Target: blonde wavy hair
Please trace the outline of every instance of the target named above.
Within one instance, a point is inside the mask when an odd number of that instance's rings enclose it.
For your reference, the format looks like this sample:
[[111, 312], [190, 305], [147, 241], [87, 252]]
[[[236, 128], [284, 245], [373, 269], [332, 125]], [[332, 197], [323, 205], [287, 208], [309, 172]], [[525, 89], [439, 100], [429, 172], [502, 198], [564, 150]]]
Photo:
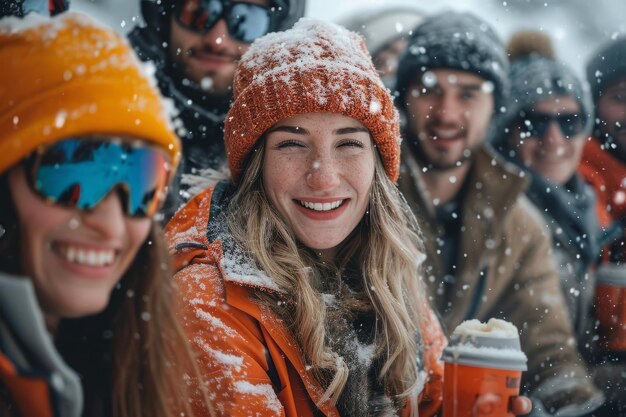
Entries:
[[[370, 194], [368, 213], [351, 237], [345, 241], [336, 260], [337, 271], [351, 261], [357, 261], [365, 297], [375, 312], [378, 324], [375, 332], [376, 353], [384, 360], [379, 376], [383, 380], [386, 390], [402, 405], [411, 395], [416, 404], [419, 347], [416, 339], [423, 308], [428, 305], [421, 286], [419, 266], [423, 251], [418, 225], [405, 200], [386, 174], [379, 154], [375, 150], [375, 172]], [[261, 138], [244, 171], [228, 210], [228, 227], [236, 242], [254, 258], [261, 269], [288, 293], [288, 298], [292, 300], [290, 314], [282, 310], [281, 318], [289, 325], [307, 362], [313, 365], [313, 372], [326, 389], [321, 402], [329, 401], [335, 405], [347, 381], [349, 367], [328, 345], [325, 323], [327, 312], [322, 296], [313, 284], [323, 279], [326, 268], [313, 252], [298, 243], [293, 232], [275, 208], [269, 203], [263, 186], [262, 171], [265, 150], [264, 139]], [[259, 301], [275, 311], [280, 303], [266, 294], [259, 294]]]

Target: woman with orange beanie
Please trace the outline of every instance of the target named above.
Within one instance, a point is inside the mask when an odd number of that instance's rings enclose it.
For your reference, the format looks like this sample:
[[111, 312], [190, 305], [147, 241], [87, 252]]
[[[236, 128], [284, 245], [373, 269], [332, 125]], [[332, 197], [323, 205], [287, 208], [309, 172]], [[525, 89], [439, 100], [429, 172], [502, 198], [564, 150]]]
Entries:
[[177, 165], [180, 146], [158, 94], [125, 41], [111, 30], [98, 26], [85, 16], [69, 13], [51, 19], [32, 14], [23, 19], [11, 18], [0, 20], [0, 59], [3, 75], [0, 85], [0, 296], [0, 416], [125, 416], [192, 416], [185, 383], [196, 370], [191, 352], [175, 315], [177, 294], [170, 281], [168, 257], [158, 226], [152, 218], [161, 205], [171, 174]]
[[183, 319], [190, 341], [203, 353], [198, 362], [219, 416], [384, 416], [435, 415], [442, 401], [442, 365], [439, 358], [446, 340], [420, 286], [419, 265], [423, 257], [417, 222], [394, 184], [399, 174], [400, 142], [398, 116], [391, 97], [376, 72], [359, 35], [321, 21], [302, 19], [290, 30], [258, 38], [239, 63], [234, 82], [234, 102], [226, 119], [225, 140], [232, 179], [202, 192], [181, 209], [166, 227], [166, 237], [175, 256], [176, 280], [184, 293], [186, 305]]

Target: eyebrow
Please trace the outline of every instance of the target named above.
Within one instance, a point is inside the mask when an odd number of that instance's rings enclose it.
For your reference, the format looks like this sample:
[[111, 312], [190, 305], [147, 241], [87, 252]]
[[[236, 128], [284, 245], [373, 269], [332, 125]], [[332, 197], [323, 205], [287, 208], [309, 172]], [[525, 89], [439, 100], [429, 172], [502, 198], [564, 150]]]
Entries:
[[[476, 91], [480, 91], [482, 88], [482, 84], [484, 83], [461, 83], [457, 82], [452, 85], [454, 85], [463, 90]], [[439, 86], [439, 83], [436, 83], [434, 86], [430, 87], [426, 87], [422, 81], [418, 79], [418, 80], [415, 81], [414, 86], [420, 88], [434, 88]]]
[[[266, 133], [281, 132], [285, 132], [295, 134], [305, 135], [309, 135], [311, 133], [306, 129], [301, 127], [284, 125], [272, 128]], [[341, 135], [354, 133], [359, 132], [364, 132], [369, 133], [368, 129], [364, 127], [345, 127], [334, 130], [332, 133], [336, 135]]]
[[342, 128], [334, 130], [333, 133], [337, 135], [352, 134], [350, 133], [362, 132], [369, 133], [368, 129], [364, 127], [344, 127], [346, 128]]
[[272, 128], [267, 131], [267, 134], [275, 132], [285, 132], [295, 134], [307, 135], [310, 133], [308, 130], [301, 127], [282, 125], [284, 126], [280, 126], [274, 127]]
[[461, 83], [457, 84], [458, 87], [464, 90], [477, 91], [482, 90], [482, 83], [480, 84], [459, 84]]

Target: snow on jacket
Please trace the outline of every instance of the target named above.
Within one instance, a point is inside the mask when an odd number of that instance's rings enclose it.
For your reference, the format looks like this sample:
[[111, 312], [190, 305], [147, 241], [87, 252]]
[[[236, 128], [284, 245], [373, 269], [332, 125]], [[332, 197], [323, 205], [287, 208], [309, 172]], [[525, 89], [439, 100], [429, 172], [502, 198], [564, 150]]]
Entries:
[[472, 168], [464, 186], [465, 193], [461, 206], [461, 225], [454, 281], [447, 285], [441, 278], [446, 270], [442, 256], [438, 255], [437, 239], [443, 235], [442, 225], [437, 223], [434, 207], [423, 184], [420, 167], [409, 149], [404, 149], [399, 187], [415, 213], [422, 228], [426, 246], [426, 282], [429, 293], [449, 332], [464, 320], [477, 319], [485, 321], [493, 317], [509, 320], [520, 329], [522, 347], [528, 358], [528, 372], [524, 373], [525, 386], [532, 388], [542, 384], [541, 395], [550, 396], [566, 385], [550, 382], [565, 377], [595, 398], [599, 392], [587, 381], [584, 362], [577, 352], [576, 344], [554, 261], [551, 255], [551, 240], [544, 230], [542, 217], [523, 194], [526, 182], [512, 166], [507, 167], [484, 145], [475, 155]]
[[[326, 403], [316, 406], [325, 391], [310, 371], [293, 336], [283, 321], [267, 308], [252, 300], [257, 291], [273, 292], [278, 295], [281, 291], [272, 280], [261, 271], [243, 265], [239, 258], [230, 254], [220, 240], [212, 236], [211, 230], [220, 209], [218, 202], [222, 200], [223, 188], [221, 182], [214, 190], [209, 189], [197, 196], [179, 211], [166, 227], [166, 238], [174, 255], [175, 278], [186, 301], [182, 319], [190, 340], [198, 351], [200, 369], [218, 415], [223, 416], [279, 416], [292, 417], [324, 415], [330, 417], [340, 416], [337, 408]], [[435, 316], [431, 314], [422, 330], [424, 363], [429, 375], [419, 395], [419, 416], [433, 416], [441, 404], [443, 368], [439, 358], [446, 341]], [[402, 416], [408, 416], [410, 411], [407, 405]], [[199, 408], [200, 416], [205, 411]]]
[[83, 401], [82, 389], [78, 375], [65, 363], [55, 348], [51, 338], [45, 327], [43, 316], [36, 299], [31, 280], [21, 277], [9, 276], [0, 274], [0, 416], [45, 417], [80, 417]]

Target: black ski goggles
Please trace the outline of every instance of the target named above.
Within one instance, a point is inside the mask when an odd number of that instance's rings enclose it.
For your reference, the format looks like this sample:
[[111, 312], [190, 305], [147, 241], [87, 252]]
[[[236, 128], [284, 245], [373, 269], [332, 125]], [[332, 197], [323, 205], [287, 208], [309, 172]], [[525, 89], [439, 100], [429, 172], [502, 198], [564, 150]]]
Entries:
[[567, 139], [572, 139], [584, 131], [587, 119], [579, 114], [571, 113], [565, 113], [557, 114], [532, 112], [520, 118], [519, 123], [521, 132], [525, 133], [525, 138], [532, 138], [543, 139], [551, 123], [556, 122], [560, 129], [563, 135]]
[[176, 20], [185, 28], [199, 34], [204, 34], [211, 30], [220, 19], [224, 17], [230, 36], [239, 41], [247, 43], [251, 43], [257, 38], [270, 32], [272, 18], [270, 8], [265, 7], [258, 4], [243, 2], [234, 2], [227, 0], [182, 0], [177, 3], [175, 11]]
[[148, 217], [154, 215], [160, 208], [165, 198], [171, 172], [169, 157], [163, 150], [148, 145], [142, 141], [127, 142], [117, 138], [68, 138], [38, 149], [25, 162], [29, 186], [37, 194], [49, 202], [63, 207], [87, 211], [92, 210], [114, 190], [119, 190], [126, 216], [131, 217]]

